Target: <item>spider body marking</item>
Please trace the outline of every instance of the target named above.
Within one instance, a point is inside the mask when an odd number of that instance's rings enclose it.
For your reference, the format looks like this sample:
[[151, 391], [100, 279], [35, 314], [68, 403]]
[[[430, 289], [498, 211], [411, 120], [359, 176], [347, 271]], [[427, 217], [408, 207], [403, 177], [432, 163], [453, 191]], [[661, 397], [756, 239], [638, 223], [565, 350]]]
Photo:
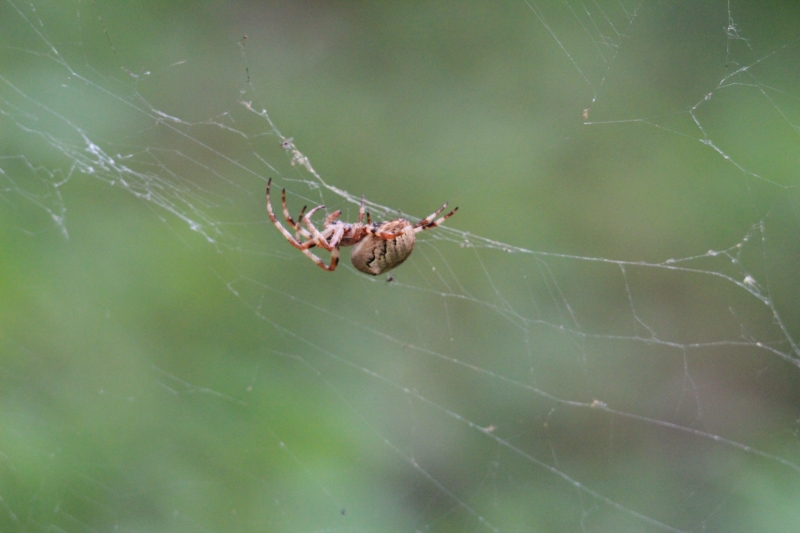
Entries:
[[[334, 211], [325, 217], [321, 231], [314, 226], [310, 219], [315, 212], [325, 206], [316, 206], [306, 213], [306, 205], [302, 208], [296, 222], [291, 216], [286, 205], [285, 189], [282, 190], [282, 205], [284, 217], [291, 228], [295, 231], [294, 236], [278, 221], [272, 210], [270, 194], [271, 181], [270, 177], [266, 190], [266, 200], [267, 210], [271, 221], [291, 244], [319, 266], [326, 271], [335, 271], [340, 257], [339, 247], [355, 246], [351, 255], [351, 262], [356, 269], [367, 274], [377, 276], [394, 268], [406, 260], [413, 250], [416, 238], [416, 233], [436, 227], [456, 212], [458, 207], [440, 218], [435, 218], [446, 208], [447, 203], [432, 214], [413, 225], [405, 219], [401, 218], [385, 222], [372, 222], [366, 212], [367, 223], [364, 223], [365, 212], [363, 196], [357, 223], [347, 223], [337, 219], [341, 216], [341, 210]], [[315, 247], [325, 249], [331, 253], [331, 261], [327, 265], [309, 249]]]

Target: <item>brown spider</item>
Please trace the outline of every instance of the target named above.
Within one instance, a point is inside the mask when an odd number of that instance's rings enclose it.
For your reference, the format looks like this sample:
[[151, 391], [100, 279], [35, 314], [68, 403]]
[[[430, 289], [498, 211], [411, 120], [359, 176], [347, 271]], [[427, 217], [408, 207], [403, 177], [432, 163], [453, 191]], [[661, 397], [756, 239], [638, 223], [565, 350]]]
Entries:
[[[326, 271], [335, 271], [339, 260], [339, 248], [345, 246], [355, 246], [351, 254], [351, 262], [356, 269], [367, 274], [376, 275], [386, 272], [401, 264], [413, 251], [416, 233], [436, 227], [456, 212], [458, 207], [435, 221], [435, 217], [445, 209], [447, 203], [431, 215], [413, 225], [408, 221], [401, 218], [386, 222], [372, 222], [367, 212], [367, 224], [363, 223], [365, 215], [363, 196], [358, 221], [352, 224], [337, 220], [341, 214], [340, 209], [325, 216], [322, 232], [318, 230], [309, 219], [316, 211], [325, 207], [324, 205], [315, 207], [306, 213], [306, 205], [300, 212], [297, 223], [291, 217], [286, 205], [285, 189], [282, 190], [282, 205], [285, 218], [288, 223], [295, 231], [294, 236], [278, 221], [272, 210], [270, 197], [271, 177], [266, 189], [266, 201], [269, 217], [273, 223], [290, 243]], [[331, 264], [327, 265], [309, 250], [314, 247], [323, 248], [331, 253]], [[302, 221], [308, 229], [302, 228]], [[306, 239], [300, 243], [301, 236]]]

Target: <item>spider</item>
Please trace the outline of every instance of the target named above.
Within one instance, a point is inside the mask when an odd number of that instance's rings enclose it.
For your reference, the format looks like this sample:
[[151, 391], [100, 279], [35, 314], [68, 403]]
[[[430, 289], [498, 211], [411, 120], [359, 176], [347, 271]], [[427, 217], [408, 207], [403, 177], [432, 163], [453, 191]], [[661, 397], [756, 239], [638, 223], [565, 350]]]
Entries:
[[[294, 236], [278, 221], [273, 212], [270, 197], [271, 177], [266, 187], [266, 203], [269, 216], [272, 222], [290, 243], [326, 271], [334, 271], [338, 264], [340, 254], [339, 248], [345, 246], [355, 246], [351, 254], [351, 262], [356, 269], [367, 274], [377, 276], [394, 268], [406, 260], [413, 250], [417, 232], [436, 227], [456, 212], [458, 207], [442, 217], [435, 219], [446, 207], [446, 203], [434, 213], [414, 224], [402, 218], [384, 222], [372, 222], [369, 213], [365, 214], [368, 223], [364, 224], [365, 212], [363, 195], [357, 223], [352, 224], [337, 220], [341, 214], [340, 209], [325, 216], [322, 232], [318, 230], [309, 219], [317, 210], [325, 208], [323, 204], [306, 212], [306, 206], [302, 207], [296, 223], [287, 210], [285, 189], [282, 190], [282, 203], [284, 218], [295, 231]], [[309, 250], [314, 247], [323, 248], [331, 253], [331, 263], [327, 265]]]

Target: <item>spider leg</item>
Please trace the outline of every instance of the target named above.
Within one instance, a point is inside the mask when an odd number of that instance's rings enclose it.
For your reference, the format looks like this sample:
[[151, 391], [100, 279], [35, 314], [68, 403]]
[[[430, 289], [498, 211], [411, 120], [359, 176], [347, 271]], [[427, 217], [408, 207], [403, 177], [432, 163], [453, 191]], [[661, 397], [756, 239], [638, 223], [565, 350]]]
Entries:
[[[331, 271], [335, 270], [338, 264], [340, 256], [339, 247], [334, 247], [331, 251], [331, 262], [329, 266], [325, 270]], [[324, 265], [319, 265], [322, 266]]]
[[[298, 242], [280, 223], [275, 216], [273, 212], [270, 200], [270, 196], [271, 178], [270, 178], [267, 185], [266, 192], [266, 203], [269, 216], [274, 225], [278, 228], [287, 240], [321, 268], [327, 271], [334, 271], [338, 265], [339, 257], [339, 249], [334, 247], [331, 251], [331, 262], [327, 266], [321, 259], [307, 249], [319, 244], [314, 240], [310, 240], [303, 243]], [[298, 223], [295, 228], [306, 233]], [[320, 208], [315, 208], [309, 214]]]
[[292, 227], [292, 228], [296, 229], [296, 225], [295, 222], [290, 215], [287, 207], [286, 200], [286, 194], [285, 187], [282, 191], [282, 202], [283, 212], [286, 220]]
[[416, 223], [413, 227], [415, 232], [418, 232], [436, 227], [450, 217], [455, 214], [459, 207], [454, 208], [451, 212], [434, 221], [432, 220], [447, 207], [447, 202], [442, 207], [432, 214]]
[[[363, 222], [363, 221], [365, 213], [365, 198], [363, 194], [359, 212], [358, 224], [364, 223]], [[368, 218], [368, 222], [369, 224], [369, 220]]]
[[307, 239], [313, 240], [311, 234], [306, 230], [302, 227], [301, 222], [307, 206], [303, 206], [299, 214], [297, 219], [296, 232], [296, 239], [301, 235]]
[[320, 247], [325, 249], [328, 251], [332, 251], [333, 247], [327, 242], [326, 236], [319, 232], [315, 226], [311, 223], [310, 218], [316, 211], [325, 207], [323, 204], [314, 208], [307, 213], [302, 219], [310, 231], [314, 238], [314, 242]]
[[290, 234], [280, 223], [274, 215], [271, 204], [270, 197], [271, 178], [270, 177], [266, 190], [266, 204], [269, 216], [273, 223], [290, 243], [295, 247], [303, 251], [317, 244], [312, 240], [301, 243]]
[[310, 218], [316, 211], [325, 207], [324, 205], [313, 208], [301, 218], [311, 232], [309, 235], [314, 245], [331, 252], [332, 256], [332, 265], [334, 256], [338, 263], [338, 245], [344, 233], [344, 228], [342, 224], [338, 224], [328, 225], [334, 220], [340, 216], [342, 212], [337, 211], [328, 215], [325, 220], [326, 227], [322, 233], [316, 228], [310, 220]]
[[415, 229], [419, 227], [426, 226], [440, 213], [445, 209], [448, 203], [446, 202], [445, 204], [432, 214], [416, 223], [414, 226]]
[[[307, 239], [311, 239], [311, 234], [306, 231], [299, 223], [295, 223], [294, 219], [290, 215], [286, 203], [286, 193], [284, 188], [282, 191], [282, 202], [283, 212], [286, 220], [296, 232], [295, 235], [295, 239], [299, 240], [300, 236], [301, 235]], [[304, 206], [300, 213], [298, 218], [298, 222], [300, 221], [305, 210], [307, 206]]]
[[333, 250], [338, 250], [340, 244], [344, 235], [345, 230], [345, 226], [342, 224], [337, 224], [334, 228], [329, 239], [327, 241], [332, 248], [331, 252], [333, 253]]
[[316, 234], [312, 240], [312, 246], [319, 246], [331, 252], [331, 261], [329, 265], [325, 265], [316, 255], [307, 250], [303, 250], [303, 253], [313, 260], [319, 266], [327, 271], [334, 271], [338, 265], [340, 254], [338, 246], [344, 232], [344, 228], [342, 224], [338, 224], [328, 227], [321, 233], [311, 224], [309, 218], [321, 206], [313, 209], [303, 218]]
[[341, 210], [338, 210], [326, 216], [326, 217], [323, 224], [325, 228], [335, 220], [341, 216]]
[[[305, 255], [321, 268], [327, 271], [334, 271], [338, 263], [339, 259], [338, 249], [331, 250], [331, 260], [330, 265], [326, 265], [321, 259], [307, 249], [301, 249], [301, 252]], [[313, 246], [313, 241], [311, 241]]]
[[331, 252], [331, 261], [329, 265], [327, 265], [319, 258], [308, 250], [302, 250], [304, 254], [317, 264], [321, 269], [331, 272], [335, 270], [338, 264], [339, 258], [339, 252], [338, 248], [334, 248]]

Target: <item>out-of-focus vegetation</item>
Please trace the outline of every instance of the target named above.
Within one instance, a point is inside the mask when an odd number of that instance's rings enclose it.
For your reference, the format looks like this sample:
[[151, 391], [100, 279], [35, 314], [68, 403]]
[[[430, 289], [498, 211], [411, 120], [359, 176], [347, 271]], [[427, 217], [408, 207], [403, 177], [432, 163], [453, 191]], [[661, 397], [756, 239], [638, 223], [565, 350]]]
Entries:
[[[663, 525], [686, 531], [797, 530], [800, 481], [797, 452], [798, 331], [797, 106], [797, 6], [790, 2], [768, 8], [726, 3], [567, 3], [556, 9], [526, 2], [394, 3], [50, 3], [34, 1], [0, 9], [0, 531], [660, 531]], [[446, 200], [461, 208], [444, 229], [428, 231], [391, 283], [357, 274], [344, 257], [337, 273], [327, 275], [286, 242], [265, 216], [263, 193], [268, 176], [287, 189], [291, 212], [323, 202], [353, 222], [359, 206], [324, 188], [281, 150], [277, 134], [242, 102], [267, 111], [274, 124], [300, 148], [328, 184], [371, 201], [375, 217], [426, 216]], [[684, 259], [687, 272], [598, 261], [663, 262]], [[525, 254], [520, 249], [566, 256]]]

